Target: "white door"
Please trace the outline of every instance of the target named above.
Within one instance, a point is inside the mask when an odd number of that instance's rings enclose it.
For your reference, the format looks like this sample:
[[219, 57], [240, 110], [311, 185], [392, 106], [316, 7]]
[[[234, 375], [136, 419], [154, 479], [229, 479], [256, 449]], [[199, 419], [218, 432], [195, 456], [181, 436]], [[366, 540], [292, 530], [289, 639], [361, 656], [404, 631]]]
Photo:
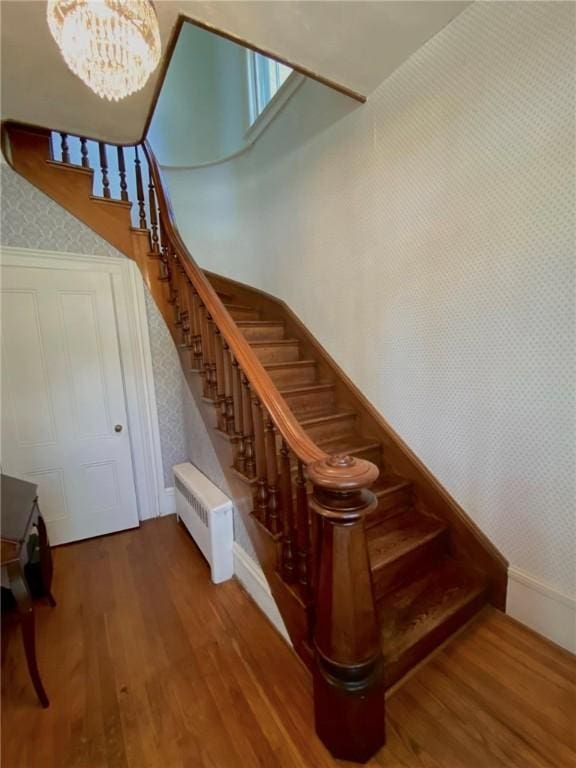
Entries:
[[38, 483], [41, 511], [47, 523], [51, 544], [58, 544], [138, 526], [137, 506], [111, 275], [104, 272], [2, 266], [1, 344], [2, 348], [1, 441], [2, 472]]

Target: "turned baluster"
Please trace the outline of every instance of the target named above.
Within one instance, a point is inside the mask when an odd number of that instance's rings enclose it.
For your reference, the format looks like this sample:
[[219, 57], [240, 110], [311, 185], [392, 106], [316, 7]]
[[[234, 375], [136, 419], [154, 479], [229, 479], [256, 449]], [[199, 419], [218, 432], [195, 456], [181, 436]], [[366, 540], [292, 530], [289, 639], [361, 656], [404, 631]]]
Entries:
[[68, 141], [68, 133], [60, 133], [61, 141], [61, 160], [63, 163], [70, 164], [70, 157]]
[[168, 286], [168, 301], [172, 304], [174, 313], [174, 326], [181, 328], [182, 324], [181, 310], [182, 306], [181, 291], [181, 273], [179, 261], [173, 253], [171, 256], [171, 246], [167, 238], [165, 229], [161, 222], [160, 230], [161, 234], [161, 244], [162, 260], [167, 265], [170, 276]]
[[255, 394], [252, 395], [252, 412], [254, 428], [254, 441], [256, 465], [256, 475], [257, 479], [254, 510], [256, 516], [262, 524], [266, 524], [266, 517], [268, 504], [267, 475], [265, 435], [263, 413], [261, 403]]
[[98, 142], [100, 163], [102, 176], [103, 196], [105, 198], [111, 198], [109, 177], [108, 176], [108, 169], [107, 148], [105, 142]]
[[216, 382], [217, 386], [216, 391], [217, 411], [218, 429], [223, 432], [226, 432], [226, 402], [225, 379], [224, 348], [221, 331], [214, 325], [215, 343], [216, 373]]
[[266, 464], [268, 501], [266, 519], [266, 525], [272, 534], [277, 534], [280, 529], [279, 504], [278, 493], [278, 476], [277, 457], [276, 432], [274, 424], [271, 418], [266, 413], [265, 424]]
[[200, 322], [200, 317], [199, 306], [200, 300], [196, 291], [192, 288], [192, 319], [193, 341], [193, 350], [194, 368], [201, 371], [202, 363], [201, 329]]
[[225, 383], [226, 409], [225, 417], [226, 427], [226, 433], [231, 436], [233, 436], [235, 431], [234, 414], [233, 388], [232, 365], [231, 353], [226, 341], [224, 344], [224, 361]]
[[201, 374], [203, 377], [203, 395], [206, 399], [210, 397], [210, 378], [209, 355], [208, 338], [206, 312], [205, 306], [201, 303], [200, 306], [200, 329], [202, 356]]
[[234, 410], [234, 430], [237, 441], [235, 464], [237, 471], [245, 473], [245, 456], [243, 426], [243, 409], [242, 396], [241, 373], [238, 362], [235, 358], [232, 364], [232, 382]]
[[214, 331], [215, 325], [211, 316], [208, 313], [207, 318], [208, 346], [209, 350], [210, 385], [209, 394], [210, 398], [215, 401], [217, 400], [217, 370], [216, 361], [215, 338]]
[[85, 168], [90, 168], [87, 142], [86, 138], [81, 137], [80, 140], [81, 166]]
[[128, 197], [126, 175], [124, 152], [123, 147], [119, 146], [117, 148], [118, 163], [120, 182], [120, 193], [122, 201], [128, 201]]
[[365, 763], [385, 742], [385, 705], [383, 675], [383, 662], [364, 520], [376, 506], [376, 498], [367, 489], [378, 477], [378, 469], [369, 462], [347, 456], [338, 455], [308, 466], [308, 475], [315, 488], [310, 503], [318, 522], [318, 557], [315, 596], [315, 626], [314, 708], [317, 734], [335, 758]]
[[142, 175], [141, 162], [139, 158], [138, 148], [136, 145], [135, 150], [135, 167], [136, 187], [139, 222], [139, 229], [146, 229], [147, 225], [145, 207], [144, 189]]
[[311, 583], [310, 572], [310, 527], [308, 501], [308, 495], [305, 477], [303, 463], [299, 460], [297, 465], [296, 486], [296, 548], [297, 574], [299, 583], [305, 596], [309, 596]]
[[155, 255], [160, 256], [158, 229], [157, 212], [155, 190], [152, 176], [150, 176], [148, 189], [149, 195], [150, 234], [151, 252]]
[[294, 541], [294, 527], [292, 485], [290, 450], [285, 440], [283, 438], [280, 453], [281, 461], [280, 484], [282, 519], [282, 528], [283, 532], [282, 545], [281, 572], [285, 580], [292, 583], [296, 578], [293, 543]]
[[183, 276], [183, 290], [184, 308], [185, 316], [183, 326], [183, 344], [190, 350], [192, 350], [192, 285], [190, 280], [185, 273]]
[[254, 451], [254, 430], [251, 403], [251, 397], [249, 381], [243, 372], [241, 377], [242, 391], [243, 427], [244, 437], [244, 472], [250, 479], [254, 478], [256, 469]]

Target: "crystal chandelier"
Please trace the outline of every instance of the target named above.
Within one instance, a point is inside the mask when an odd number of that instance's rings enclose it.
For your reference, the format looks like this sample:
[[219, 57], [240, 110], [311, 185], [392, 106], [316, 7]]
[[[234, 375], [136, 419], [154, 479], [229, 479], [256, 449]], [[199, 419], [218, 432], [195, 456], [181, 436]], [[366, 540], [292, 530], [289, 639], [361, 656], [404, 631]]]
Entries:
[[101, 97], [114, 101], [118, 101], [142, 88], [158, 64], [161, 51], [161, 43], [157, 19], [151, 0], [47, 0], [47, 18], [49, 27], [69, 68], [93, 91]]

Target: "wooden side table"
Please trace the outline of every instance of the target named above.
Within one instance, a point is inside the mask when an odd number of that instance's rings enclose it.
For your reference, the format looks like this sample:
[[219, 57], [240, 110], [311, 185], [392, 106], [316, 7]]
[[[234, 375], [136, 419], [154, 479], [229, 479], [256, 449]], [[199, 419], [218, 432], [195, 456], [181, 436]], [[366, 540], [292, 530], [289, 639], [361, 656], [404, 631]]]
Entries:
[[35, 640], [35, 621], [33, 603], [24, 575], [21, 556], [31, 529], [36, 524], [39, 539], [40, 567], [44, 591], [50, 605], [55, 606], [55, 601], [51, 593], [53, 567], [46, 527], [38, 506], [37, 485], [1, 474], [0, 480], [1, 506], [0, 510], [1, 526], [1, 566], [6, 568], [11, 590], [14, 596], [20, 621], [23, 642], [29, 673], [38, 698], [43, 707], [49, 707], [49, 700], [43, 686], [37, 664]]

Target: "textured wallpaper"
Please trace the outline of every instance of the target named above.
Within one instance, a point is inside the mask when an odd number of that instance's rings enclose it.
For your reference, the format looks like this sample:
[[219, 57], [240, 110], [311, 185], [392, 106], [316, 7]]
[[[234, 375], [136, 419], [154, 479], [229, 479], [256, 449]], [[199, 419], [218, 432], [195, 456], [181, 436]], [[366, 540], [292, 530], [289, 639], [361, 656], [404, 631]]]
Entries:
[[[0, 165], [1, 181], [1, 224], [0, 241], [2, 245], [51, 251], [97, 255], [124, 256], [119, 251], [76, 218], [13, 171], [5, 162]], [[146, 289], [146, 309], [149, 325], [155, 388], [157, 401], [165, 486], [173, 486], [171, 467], [175, 464], [187, 460], [184, 430], [180, 376], [180, 362], [170, 334], [156, 305]]]
[[[574, 47], [576, 6], [568, 2], [475, 2], [418, 51], [358, 107], [314, 83], [305, 84], [248, 154], [217, 168], [167, 174], [181, 230], [203, 265], [256, 284], [284, 298], [392, 425], [517, 569], [567, 594], [575, 595], [575, 385], [576, 381], [574, 125], [576, 64]], [[319, 118], [331, 114], [330, 126]]]

